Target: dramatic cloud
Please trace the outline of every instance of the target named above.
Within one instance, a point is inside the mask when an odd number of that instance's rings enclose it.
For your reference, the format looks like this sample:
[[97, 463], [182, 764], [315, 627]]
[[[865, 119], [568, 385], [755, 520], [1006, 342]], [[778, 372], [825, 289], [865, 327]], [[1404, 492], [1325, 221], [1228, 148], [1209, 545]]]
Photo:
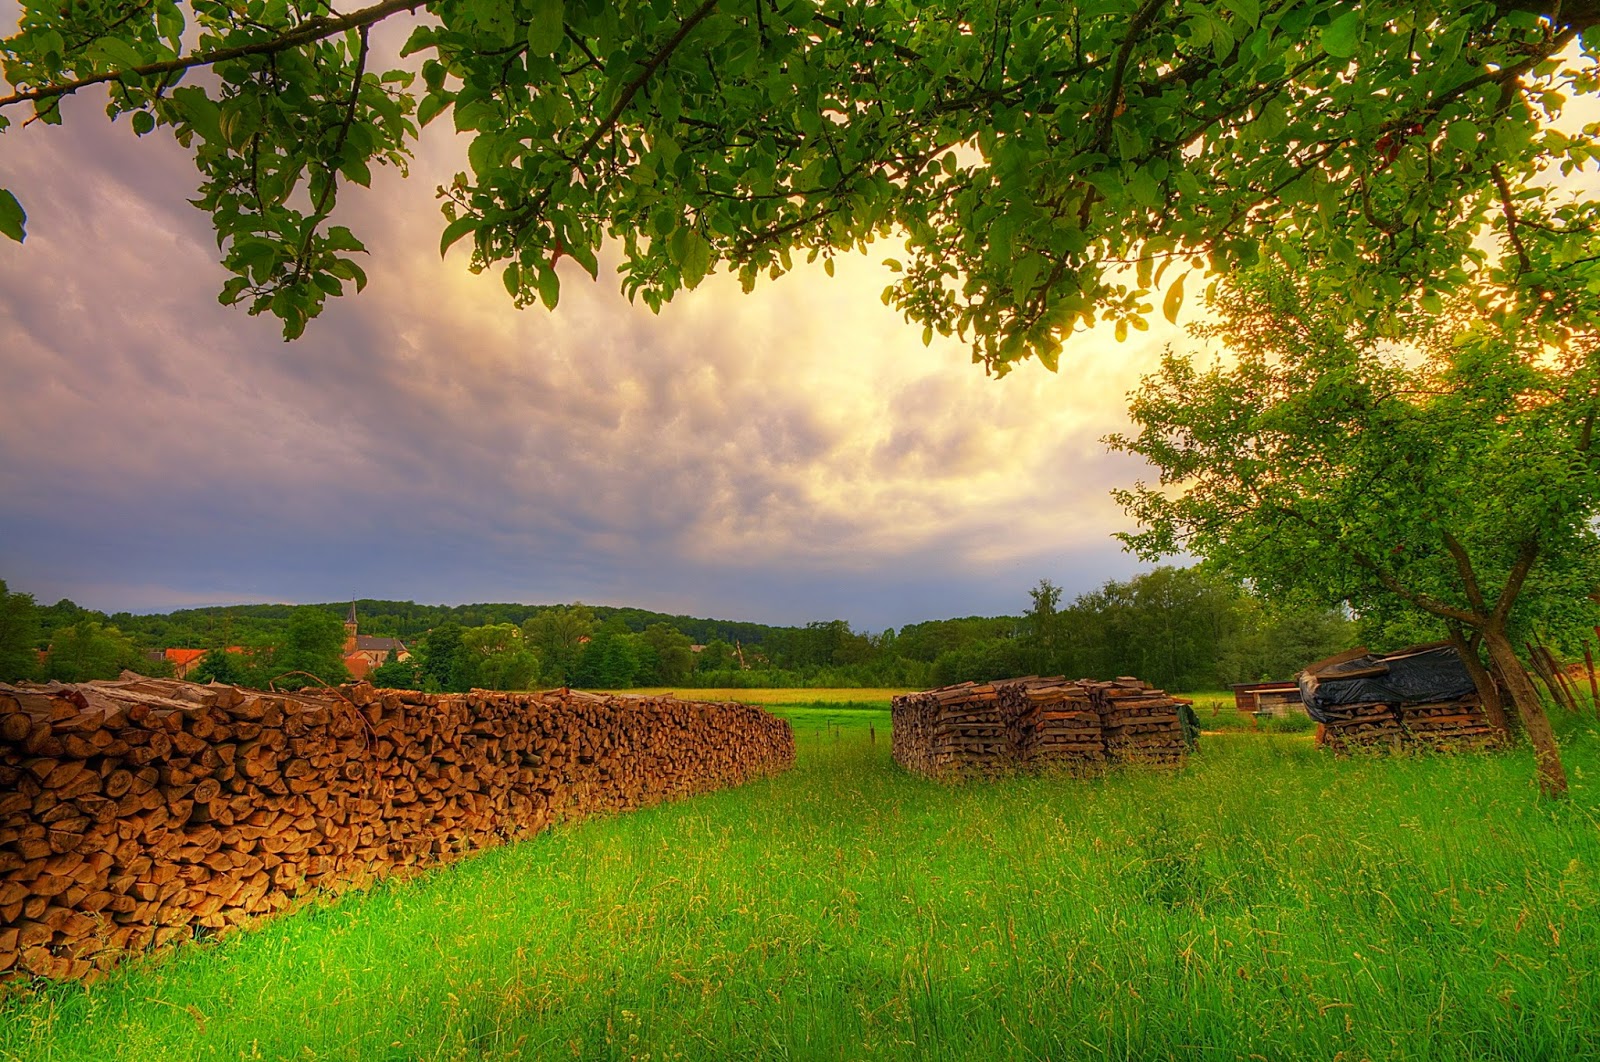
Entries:
[[16, 190], [31, 212], [27, 246], [0, 245], [0, 576], [49, 600], [66, 595], [100, 608], [150, 608], [235, 600], [321, 600], [353, 594], [433, 600], [587, 600], [787, 623], [838, 616], [871, 628], [945, 615], [1018, 610], [1040, 576], [1079, 591], [1134, 569], [1108, 535], [1125, 524], [1106, 491], [1141, 474], [1135, 463], [1106, 454], [1099, 439], [1125, 422], [1124, 397], [1173, 332], [1121, 345], [1096, 334], [1070, 347], [1059, 376], [1030, 365], [1001, 381], [987, 380], [956, 341], [922, 346], [919, 333], [880, 304], [883, 252], [840, 262], [836, 279], [807, 269], [746, 296], [719, 274], [656, 316], [624, 300], [606, 271], [598, 284], [571, 270], [557, 312], [512, 309], [495, 275], [471, 276], [460, 253], [439, 261], [434, 186], [460, 166], [453, 138], [431, 130], [408, 182], [390, 173], [344, 197], [339, 216], [369, 242], [371, 283], [363, 295], [334, 301], [301, 342], [282, 344], [275, 323], [216, 305], [223, 274], [207, 218], [185, 203], [197, 181], [187, 155], [161, 133], [138, 142], [87, 99], [72, 101], [65, 127], [13, 130], [0, 141], [0, 184]]

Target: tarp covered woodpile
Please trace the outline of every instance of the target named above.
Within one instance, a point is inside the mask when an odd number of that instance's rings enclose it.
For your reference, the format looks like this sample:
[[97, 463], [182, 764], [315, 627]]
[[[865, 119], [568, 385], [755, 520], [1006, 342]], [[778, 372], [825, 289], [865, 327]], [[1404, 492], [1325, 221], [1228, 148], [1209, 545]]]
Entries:
[[1413, 647], [1388, 654], [1371, 654], [1364, 648], [1354, 649], [1308, 666], [1297, 678], [1303, 704], [1311, 718], [1323, 724], [1323, 742], [1334, 750], [1423, 748], [1436, 750], [1491, 745], [1497, 736], [1482, 708], [1475, 685], [1452, 643], [1444, 642]]
[[791, 725], [751, 706], [581, 694], [577, 692], [434, 694], [356, 686], [286, 695], [165, 680], [136, 681], [13, 687], [0, 685], [0, 980], [17, 974], [76, 979], [104, 969], [128, 952], [215, 933], [287, 907], [299, 895], [343, 890], [400, 870], [427, 867], [573, 817], [638, 807], [783, 771], [794, 764]]
[[893, 753], [897, 762], [915, 772], [939, 778], [1000, 774], [1019, 770], [1082, 769], [1117, 761], [1162, 766], [1182, 763], [1187, 749], [1180, 713], [1183, 702], [1132, 677], [1111, 682], [1031, 676], [982, 684], [968, 683], [897, 697], [893, 703]]

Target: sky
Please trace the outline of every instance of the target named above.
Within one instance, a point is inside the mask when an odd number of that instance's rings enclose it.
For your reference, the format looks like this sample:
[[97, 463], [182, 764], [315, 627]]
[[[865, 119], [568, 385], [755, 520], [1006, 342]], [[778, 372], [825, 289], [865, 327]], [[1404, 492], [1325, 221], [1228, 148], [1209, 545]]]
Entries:
[[[1075, 595], [1141, 569], [1111, 535], [1130, 526], [1107, 492], [1153, 474], [1133, 457], [1108, 453], [1101, 439], [1126, 425], [1126, 396], [1179, 333], [1163, 322], [1119, 345], [1105, 328], [1070, 343], [1056, 375], [1031, 362], [999, 381], [986, 376], [959, 339], [922, 345], [920, 331], [879, 302], [892, 245], [838, 260], [835, 278], [805, 267], [748, 295], [722, 270], [657, 314], [627, 301], [604, 261], [598, 283], [566, 266], [559, 309], [514, 309], [495, 274], [471, 275], [462, 245], [441, 261], [436, 186], [464, 167], [464, 147], [441, 121], [426, 129], [408, 180], [389, 170], [341, 196], [334, 222], [349, 225], [368, 246], [366, 291], [332, 301], [299, 341], [283, 343], [277, 321], [217, 304], [224, 278], [209, 217], [187, 204], [199, 181], [191, 160], [163, 129], [142, 139], [105, 119], [102, 96], [69, 100], [64, 126], [15, 128], [0, 137], [0, 180], [29, 210], [27, 244], [0, 240], [0, 579], [46, 603], [66, 596], [89, 608], [142, 611], [259, 601], [331, 601], [357, 596], [444, 603], [580, 601], [780, 624], [840, 618], [865, 631], [955, 615], [1019, 613], [1042, 577]], [[0, 0], [0, 33], [15, 24], [14, 5]]]

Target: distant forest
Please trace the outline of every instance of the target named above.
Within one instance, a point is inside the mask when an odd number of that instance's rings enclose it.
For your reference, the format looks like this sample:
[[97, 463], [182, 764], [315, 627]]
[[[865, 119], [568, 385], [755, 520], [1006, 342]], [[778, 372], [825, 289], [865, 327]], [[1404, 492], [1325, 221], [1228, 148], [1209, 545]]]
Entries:
[[[369, 599], [355, 601], [361, 634], [399, 638], [411, 653], [405, 661], [396, 653], [369, 677], [381, 685], [443, 690], [571, 685], [590, 688], [681, 687], [922, 687], [1035, 673], [1104, 678], [1126, 673], [1177, 690], [1213, 689], [1234, 682], [1289, 677], [1305, 663], [1356, 644], [1358, 627], [1338, 611], [1262, 599], [1204, 568], [1161, 568], [1062, 602], [1060, 589], [1042, 580], [1018, 615], [930, 620], [880, 632], [857, 631], [842, 619], [784, 626], [663, 614], [640, 609], [574, 604], [538, 605], [502, 603], [447, 606]], [[153, 651], [180, 648], [209, 650], [192, 678], [292, 687], [291, 672], [331, 683], [348, 679], [341, 657], [348, 601], [311, 605], [247, 605], [179, 610], [168, 614], [99, 613], [65, 600], [45, 606], [0, 584], [0, 679], [111, 677], [124, 668], [152, 674], [170, 673], [172, 664], [152, 659]]]

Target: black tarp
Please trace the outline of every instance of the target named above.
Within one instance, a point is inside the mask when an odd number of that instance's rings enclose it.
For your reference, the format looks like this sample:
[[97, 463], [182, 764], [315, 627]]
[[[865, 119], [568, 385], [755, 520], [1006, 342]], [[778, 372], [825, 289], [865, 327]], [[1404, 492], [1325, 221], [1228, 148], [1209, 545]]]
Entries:
[[1309, 715], [1318, 722], [1330, 721], [1322, 709], [1337, 705], [1380, 703], [1436, 703], [1454, 700], [1476, 692], [1476, 687], [1452, 643], [1444, 642], [1410, 648], [1381, 656], [1357, 650], [1312, 665], [1296, 677], [1302, 701]]

